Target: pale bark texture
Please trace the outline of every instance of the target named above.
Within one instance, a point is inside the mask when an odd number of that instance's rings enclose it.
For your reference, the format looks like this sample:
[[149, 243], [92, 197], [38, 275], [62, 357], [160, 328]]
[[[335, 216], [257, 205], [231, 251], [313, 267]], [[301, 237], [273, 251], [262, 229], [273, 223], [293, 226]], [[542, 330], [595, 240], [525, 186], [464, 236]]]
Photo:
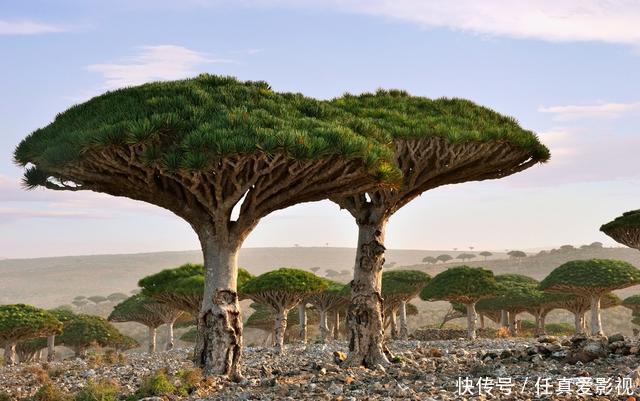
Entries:
[[408, 339], [408, 329], [407, 318], [406, 301], [402, 300], [400, 304], [399, 310], [399, 314], [400, 328], [399, 337], [402, 341]]
[[334, 313], [334, 317], [333, 336], [334, 340], [339, 340], [340, 338], [340, 314], [339, 310], [335, 310]]
[[153, 355], [156, 351], [156, 346], [157, 340], [156, 342], [157, 334], [157, 329], [154, 327], [148, 327], [148, 353]]
[[501, 310], [500, 325], [500, 327], [508, 327], [509, 323], [509, 313], [505, 310]]
[[329, 334], [328, 320], [327, 315], [327, 311], [323, 310], [320, 310], [320, 318], [319, 325], [320, 337], [320, 341], [321, 343], [325, 343]]
[[578, 313], [574, 313], [574, 319], [575, 333], [578, 334], [584, 334], [583, 324], [584, 314]]
[[508, 326], [510, 335], [515, 336], [517, 335], [516, 318], [517, 314], [514, 312], [509, 312], [508, 322]]
[[600, 315], [600, 294], [591, 295], [591, 336], [604, 336], [604, 333], [602, 327]]
[[470, 303], [466, 304], [467, 310], [467, 338], [471, 340], [476, 340], [476, 318], [475, 303]]
[[398, 331], [397, 314], [395, 310], [394, 309], [390, 311], [390, 330], [391, 338], [393, 339], [397, 339], [398, 337]]
[[47, 337], [47, 362], [51, 362], [55, 360], [55, 335], [51, 335]]
[[306, 304], [301, 302], [298, 306], [299, 326], [299, 334], [300, 340], [303, 344], [307, 344], [307, 323]]
[[286, 309], [282, 309], [277, 311], [275, 318], [274, 327], [274, 346], [277, 353], [282, 353], [284, 348], [284, 338], [287, 325], [287, 316], [290, 311]]
[[167, 351], [169, 351], [173, 349], [175, 344], [174, 343], [174, 322], [170, 322], [166, 324], [167, 328], [167, 339], [165, 349]]
[[13, 365], [17, 363], [16, 352], [16, 342], [6, 342], [4, 345], [4, 359], [5, 365], [9, 366]]
[[485, 329], [485, 315], [481, 313], [480, 315], [479, 313], [479, 328], [481, 329]]

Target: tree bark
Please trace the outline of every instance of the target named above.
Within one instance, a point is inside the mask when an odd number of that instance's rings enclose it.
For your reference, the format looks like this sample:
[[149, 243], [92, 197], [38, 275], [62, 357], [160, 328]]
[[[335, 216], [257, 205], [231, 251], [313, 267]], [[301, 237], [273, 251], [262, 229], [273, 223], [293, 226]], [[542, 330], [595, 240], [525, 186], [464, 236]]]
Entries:
[[287, 317], [289, 310], [282, 308], [277, 311], [276, 314], [274, 326], [274, 346], [277, 353], [284, 353], [284, 338], [286, 330], [287, 324]]
[[320, 320], [319, 325], [320, 337], [320, 341], [321, 343], [325, 343], [327, 338], [329, 334], [329, 330], [327, 320], [327, 311], [325, 310], [320, 310]]
[[240, 314], [240, 307], [237, 294], [237, 246], [230, 245], [228, 241], [221, 241], [211, 234], [201, 232], [200, 237], [203, 250], [205, 274], [203, 301], [198, 320], [198, 333], [195, 351], [195, 361], [197, 366], [203, 369], [204, 375], [219, 375], [228, 376], [231, 380], [238, 381], [242, 380], [240, 363], [242, 348], [242, 322]]
[[582, 331], [586, 334], [587, 330], [587, 326], [586, 315], [585, 317], [586, 312], [584, 313], [582, 313], [581, 318]]
[[517, 314], [514, 312], [509, 312], [508, 317], [508, 324], [509, 332], [511, 336], [517, 336], [516, 319]]
[[479, 316], [479, 328], [483, 330], [485, 329], [485, 318], [484, 314], [480, 313]]
[[167, 323], [167, 340], [165, 348], [166, 351], [169, 351], [173, 349], [175, 344], [174, 343], [174, 322], [171, 322]]
[[306, 303], [302, 302], [298, 304], [299, 323], [300, 329], [299, 333], [300, 339], [303, 344], [307, 344], [307, 324]]
[[579, 313], [574, 313], [574, 319], [575, 333], [578, 334], [584, 334], [583, 325], [583, 314]]
[[476, 340], [476, 316], [475, 303], [466, 304], [467, 310], [467, 323], [468, 327], [467, 334], [467, 338], [471, 340]]
[[400, 304], [399, 311], [400, 330], [399, 337], [402, 340], [407, 340], [408, 338], [407, 312], [406, 309], [406, 301], [402, 300]]
[[389, 315], [390, 321], [390, 326], [391, 326], [390, 330], [391, 338], [395, 340], [396, 339], [398, 338], [398, 329], [397, 318], [397, 314], [395, 309], [390, 310], [390, 317]]
[[547, 334], [546, 329], [546, 317], [548, 313], [548, 311], [543, 311], [540, 316], [540, 335], [545, 335]]
[[343, 366], [363, 366], [373, 368], [380, 364], [384, 366], [389, 364], [389, 360], [385, 354], [383, 320], [383, 300], [381, 294], [381, 287], [382, 267], [384, 263], [384, 242], [386, 219], [369, 216], [368, 221], [362, 221], [358, 219], [359, 233], [356, 260], [354, 271], [354, 277], [351, 283], [351, 300], [347, 314], [347, 323], [349, 331], [349, 355]]
[[10, 366], [15, 364], [17, 363], [16, 354], [16, 342], [9, 342], [9, 341], [4, 344], [4, 361], [6, 366]]
[[604, 335], [602, 328], [600, 314], [600, 294], [596, 295], [591, 295], [591, 335], [596, 337]]
[[51, 362], [54, 361], [55, 357], [55, 335], [51, 335], [47, 337], [47, 362]]
[[507, 311], [503, 310], [501, 310], [500, 327], [508, 327], [509, 323], [509, 314]]
[[148, 353], [153, 355], [156, 351], [156, 337], [157, 332], [156, 328], [152, 327], [148, 327]]
[[334, 317], [333, 336], [334, 340], [339, 340], [340, 336], [340, 314], [339, 310], [336, 309], [334, 312]]

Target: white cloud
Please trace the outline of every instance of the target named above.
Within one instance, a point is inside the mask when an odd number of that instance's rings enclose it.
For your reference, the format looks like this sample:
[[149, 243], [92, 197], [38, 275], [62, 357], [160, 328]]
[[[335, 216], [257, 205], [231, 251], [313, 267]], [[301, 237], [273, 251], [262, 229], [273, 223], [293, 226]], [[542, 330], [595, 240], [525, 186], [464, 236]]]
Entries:
[[209, 63], [226, 63], [232, 61], [227, 59], [215, 59], [206, 54], [180, 46], [173, 45], [141, 46], [141, 52], [136, 56], [118, 63], [93, 64], [88, 66], [87, 70], [101, 73], [105, 79], [105, 88], [112, 89], [141, 84], [151, 81], [181, 79], [196, 74], [196, 67]]
[[31, 35], [64, 32], [68, 30], [67, 28], [60, 26], [25, 20], [17, 21], [0, 20], [0, 35]]
[[380, 16], [412, 22], [425, 27], [442, 27], [476, 34], [539, 39], [550, 41], [600, 41], [614, 43], [640, 43], [640, 2], [636, 0], [540, 0], [518, 1], [491, 0], [339, 0], [247, 0], [243, 2], [248, 5], [333, 8], [339, 10]]
[[586, 118], [618, 118], [627, 113], [640, 112], [640, 102], [633, 102], [629, 103], [604, 103], [592, 105], [573, 105], [542, 107], [538, 109], [540, 112], [553, 114], [555, 120], [564, 121], [581, 119]]

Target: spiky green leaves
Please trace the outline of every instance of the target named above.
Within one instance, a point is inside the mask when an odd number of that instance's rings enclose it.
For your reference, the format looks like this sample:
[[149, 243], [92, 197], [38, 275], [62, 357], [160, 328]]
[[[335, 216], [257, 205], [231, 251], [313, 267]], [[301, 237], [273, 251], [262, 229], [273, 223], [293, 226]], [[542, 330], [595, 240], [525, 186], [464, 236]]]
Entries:
[[253, 294], [270, 291], [290, 292], [301, 293], [312, 293], [321, 291], [327, 287], [328, 283], [323, 279], [309, 272], [303, 270], [292, 268], [281, 268], [262, 274], [247, 282], [243, 287], [243, 291], [250, 296]]
[[176, 268], [163, 270], [157, 273], [145, 277], [137, 283], [143, 290], [143, 294], [153, 297], [153, 296], [163, 292], [194, 293], [202, 293], [204, 286], [204, 268], [202, 264], [195, 264], [187, 263]]
[[460, 302], [466, 304], [473, 303], [483, 298], [493, 295], [499, 289], [492, 271], [482, 268], [474, 268], [466, 266], [460, 266], [448, 269], [438, 274], [425, 286], [419, 296], [424, 300], [443, 300]]
[[98, 316], [79, 314], [64, 325], [64, 330], [57, 338], [57, 342], [69, 347], [77, 347], [84, 348], [92, 345], [105, 346], [113, 346], [122, 340], [120, 332], [111, 324], [106, 320]]
[[387, 271], [382, 273], [382, 295], [384, 296], [400, 294], [411, 294], [415, 293], [425, 286], [431, 278], [429, 275], [421, 271], [413, 270], [395, 270], [393, 271]]
[[612, 221], [601, 226], [600, 230], [605, 233], [612, 230], [620, 228], [629, 228], [640, 229], [640, 210], [632, 210], [624, 213], [620, 216], [616, 218]]
[[498, 284], [498, 290], [494, 296], [479, 301], [477, 305], [477, 310], [504, 310], [516, 312], [530, 310], [546, 306], [550, 307], [566, 299], [568, 295], [550, 293], [540, 290], [538, 281], [530, 277], [517, 274], [506, 274], [496, 276], [496, 280]]
[[621, 216], [608, 223], [601, 226], [600, 231], [601, 231], [616, 241], [632, 248], [640, 249], [640, 210], [633, 210], [625, 213]]
[[0, 344], [4, 344], [7, 341], [21, 341], [33, 338], [60, 333], [63, 324], [52, 314], [48, 311], [24, 304], [0, 305]]
[[604, 259], [592, 259], [590, 260], [583, 260], [571, 261], [564, 264], [555, 269], [540, 283], [540, 289], [548, 291], [573, 293], [581, 295], [596, 294], [602, 294], [611, 290], [629, 287], [640, 283], [640, 271], [632, 265], [624, 261]]

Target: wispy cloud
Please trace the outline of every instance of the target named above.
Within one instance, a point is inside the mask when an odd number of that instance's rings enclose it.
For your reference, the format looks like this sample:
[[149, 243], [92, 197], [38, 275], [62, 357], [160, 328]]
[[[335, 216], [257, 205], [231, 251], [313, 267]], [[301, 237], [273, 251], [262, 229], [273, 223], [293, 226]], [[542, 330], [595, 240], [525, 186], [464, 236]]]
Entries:
[[64, 32], [69, 30], [67, 27], [27, 20], [12, 21], [4, 20], [0, 20], [0, 35], [32, 35]]
[[630, 103], [604, 103], [592, 105], [570, 105], [546, 107], [541, 107], [538, 109], [540, 112], [553, 114], [555, 120], [561, 121], [565, 121], [589, 118], [606, 118], [610, 119], [617, 118], [629, 113], [640, 112], [640, 102], [632, 102]]
[[150, 81], [179, 79], [194, 75], [197, 71], [197, 67], [210, 63], [228, 63], [233, 61], [228, 59], [216, 59], [205, 53], [174, 45], [158, 45], [140, 47], [140, 54], [120, 62], [112, 63], [93, 64], [86, 67], [90, 71], [101, 73], [105, 77], [105, 88], [112, 89], [141, 84]]
[[633, 0], [533, 0], [529, 1], [479, 0], [394, 0], [244, 0], [244, 4], [263, 6], [277, 6], [331, 8], [346, 11], [381, 16], [415, 23], [428, 28], [440, 27], [469, 32], [475, 34], [540, 39], [550, 41], [600, 41], [614, 43], [640, 43], [640, 2]]

